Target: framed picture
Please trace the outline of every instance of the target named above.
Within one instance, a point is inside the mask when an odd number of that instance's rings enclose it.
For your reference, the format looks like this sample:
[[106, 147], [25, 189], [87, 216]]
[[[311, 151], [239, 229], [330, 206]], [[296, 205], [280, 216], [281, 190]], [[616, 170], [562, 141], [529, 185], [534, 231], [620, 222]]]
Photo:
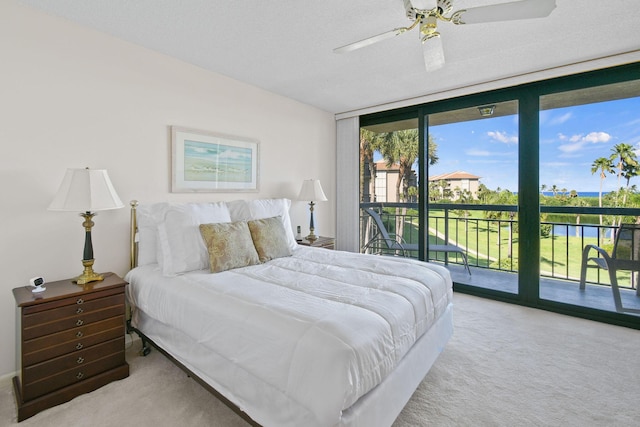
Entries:
[[233, 136], [171, 126], [172, 146], [172, 192], [234, 192], [238, 191], [253, 192], [258, 191], [259, 155], [259, 141]]

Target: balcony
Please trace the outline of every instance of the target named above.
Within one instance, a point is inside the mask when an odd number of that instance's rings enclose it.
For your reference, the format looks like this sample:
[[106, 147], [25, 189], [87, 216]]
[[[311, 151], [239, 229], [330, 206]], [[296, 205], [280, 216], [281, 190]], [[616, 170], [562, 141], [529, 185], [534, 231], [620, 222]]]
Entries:
[[[472, 274], [467, 274], [461, 257], [454, 253], [429, 252], [429, 260], [447, 265], [455, 283], [514, 294], [518, 294], [518, 227], [516, 206], [431, 204], [429, 212], [429, 244], [455, 244], [465, 251]], [[578, 224], [567, 222], [553, 222], [541, 220], [539, 298], [546, 300], [615, 312], [614, 302], [608, 274], [604, 269], [588, 268], [586, 290], [579, 290], [579, 284], [582, 250], [586, 244], [595, 244], [610, 251], [612, 246], [612, 225]], [[417, 204], [407, 203], [362, 203], [361, 208], [371, 208], [380, 214], [387, 230], [397, 235], [400, 240], [409, 243], [417, 243], [419, 234]], [[624, 307], [640, 309], [640, 298], [636, 274], [620, 271], [617, 276]], [[572, 219], [578, 216], [594, 215], [605, 212], [611, 215], [621, 213], [617, 209], [553, 207], [543, 206], [541, 210], [543, 219], [550, 213], [560, 213]], [[361, 213], [361, 249], [378, 230], [367, 214]], [[367, 252], [388, 255], [402, 255], [397, 253], [390, 253], [382, 243], [375, 243]], [[417, 250], [404, 255], [418, 258]]]

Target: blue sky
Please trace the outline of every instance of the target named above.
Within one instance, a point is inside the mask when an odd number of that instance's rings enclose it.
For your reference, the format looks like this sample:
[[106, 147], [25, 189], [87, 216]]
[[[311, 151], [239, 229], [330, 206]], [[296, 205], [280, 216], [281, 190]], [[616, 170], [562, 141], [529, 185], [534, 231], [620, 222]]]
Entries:
[[[637, 148], [640, 158], [640, 98], [627, 99], [542, 111], [540, 118], [540, 156], [541, 160], [540, 183], [550, 187], [554, 184], [560, 189], [597, 192], [600, 184], [599, 173], [591, 174], [591, 165], [597, 157], [609, 157], [612, 147], [619, 143], [627, 143]], [[430, 131], [438, 145], [439, 163], [430, 167], [430, 175], [462, 170], [481, 177], [481, 182], [491, 189], [501, 188], [517, 192], [518, 160], [518, 128], [516, 115], [432, 127]], [[604, 180], [603, 191], [609, 191], [617, 188], [617, 179], [614, 173]], [[640, 187], [640, 176], [630, 180]]]

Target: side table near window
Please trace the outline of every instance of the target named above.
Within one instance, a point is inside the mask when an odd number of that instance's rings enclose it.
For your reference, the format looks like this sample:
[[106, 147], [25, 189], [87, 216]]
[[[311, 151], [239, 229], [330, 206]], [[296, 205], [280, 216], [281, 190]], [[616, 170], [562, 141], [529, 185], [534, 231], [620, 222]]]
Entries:
[[302, 240], [297, 242], [299, 245], [324, 248], [334, 250], [335, 248], [335, 238], [331, 237], [326, 237], [320, 236], [312, 242], [306, 239], [306, 238]]
[[70, 400], [77, 396], [97, 389], [113, 381], [129, 376], [129, 367], [125, 359], [125, 281], [113, 273], [104, 273], [104, 280], [83, 285], [76, 285], [71, 279], [47, 283], [45, 292], [31, 293], [32, 286], [25, 286], [12, 289], [18, 309], [17, 318], [17, 375], [13, 380], [18, 410], [18, 422], [28, 418], [43, 410]]

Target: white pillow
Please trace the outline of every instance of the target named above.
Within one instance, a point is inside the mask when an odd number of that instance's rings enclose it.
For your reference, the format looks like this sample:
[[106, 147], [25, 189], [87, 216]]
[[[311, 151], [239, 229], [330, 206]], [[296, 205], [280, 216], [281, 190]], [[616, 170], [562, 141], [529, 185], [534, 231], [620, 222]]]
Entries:
[[245, 221], [251, 220], [251, 214], [247, 200], [235, 200], [230, 202], [227, 202], [227, 206], [229, 211], [232, 222]]
[[282, 221], [286, 236], [287, 243], [291, 250], [295, 249], [297, 245], [291, 224], [289, 213], [291, 202], [289, 199], [281, 199], [238, 200], [227, 203], [232, 221], [244, 221], [255, 220], [280, 216]]
[[165, 212], [163, 221], [160, 222], [157, 229], [159, 246], [161, 255], [158, 260], [164, 276], [171, 276], [190, 271], [208, 268], [209, 264], [209, 258], [207, 248], [201, 236], [199, 228], [199, 224], [231, 222], [229, 211], [224, 201], [217, 203], [196, 203], [176, 204], [168, 206]]
[[147, 205], [139, 205], [136, 209], [136, 214], [138, 233], [137, 239], [138, 243], [138, 256], [137, 265], [139, 266], [158, 263], [158, 257], [159, 249], [157, 241], [157, 228], [159, 223], [163, 220], [165, 212], [169, 205], [168, 203], [158, 203]]

